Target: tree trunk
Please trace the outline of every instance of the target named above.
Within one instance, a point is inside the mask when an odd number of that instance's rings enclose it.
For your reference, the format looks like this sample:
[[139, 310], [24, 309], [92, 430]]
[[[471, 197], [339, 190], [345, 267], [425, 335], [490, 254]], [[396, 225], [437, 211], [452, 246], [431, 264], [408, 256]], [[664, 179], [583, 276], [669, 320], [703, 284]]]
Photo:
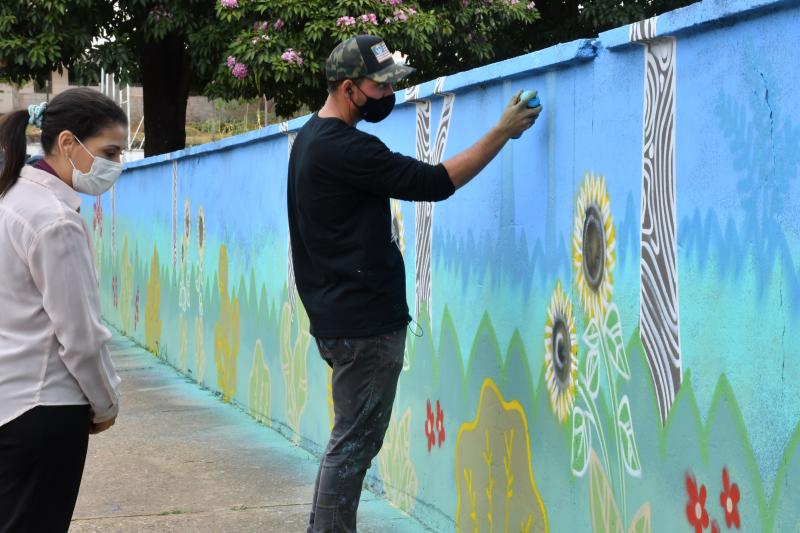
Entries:
[[141, 49], [141, 65], [143, 92], [145, 142], [144, 149], [146, 157], [170, 152], [185, 148], [185, 132], [186, 110], [191, 74], [189, 58], [184, 40], [180, 36], [168, 35], [162, 41], [142, 43]]

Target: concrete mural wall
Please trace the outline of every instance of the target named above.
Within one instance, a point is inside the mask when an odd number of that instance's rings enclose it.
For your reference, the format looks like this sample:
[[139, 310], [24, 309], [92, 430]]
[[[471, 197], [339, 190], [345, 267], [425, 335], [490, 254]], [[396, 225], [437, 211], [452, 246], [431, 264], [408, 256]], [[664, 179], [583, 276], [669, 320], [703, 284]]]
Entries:
[[[545, 110], [534, 128], [510, 143], [477, 179], [446, 202], [433, 205], [392, 201], [393, 229], [406, 260], [408, 302], [422, 336], [409, 335], [405, 366], [386, 443], [368, 478], [370, 485], [438, 531], [800, 531], [800, 340], [791, 333], [800, 329], [800, 105], [794, 44], [800, 36], [800, 4], [795, 1], [733, 0], [706, 2], [604, 34], [417, 86], [399, 96], [400, 105], [386, 122], [370, 128], [396, 150], [436, 163], [466, 148], [493, 124], [516, 89], [537, 88]], [[330, 373], [319, 357], [292, 279], [286, 216], [286, 163], [299, 120], [213, 144], [131, 164], [114, 190], [83, 211], [94, 221], [94, 242], [106, 319], [182, 372], [305, 447], [320, 452], [331, 427]]]

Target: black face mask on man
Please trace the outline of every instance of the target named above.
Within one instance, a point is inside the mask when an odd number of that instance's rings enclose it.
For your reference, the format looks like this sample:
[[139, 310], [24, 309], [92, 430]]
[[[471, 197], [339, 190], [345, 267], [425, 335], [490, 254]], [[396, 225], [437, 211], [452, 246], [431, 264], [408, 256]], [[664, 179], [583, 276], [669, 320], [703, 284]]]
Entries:
[[366, 102], [360, 106], [353, 101], [352, 96], [352, 91], [348, 89], [348, 94], [350, 95], [350, 99], [353, 104], [359, 111], [364, 120], [371, 123], [376, 123], [381, 121], [389, 115], [395, 106], [396, 99], [394, 93], [380, 99], [371, 98], [364, 93], [359, 87], [353, 84], [366, 98]]

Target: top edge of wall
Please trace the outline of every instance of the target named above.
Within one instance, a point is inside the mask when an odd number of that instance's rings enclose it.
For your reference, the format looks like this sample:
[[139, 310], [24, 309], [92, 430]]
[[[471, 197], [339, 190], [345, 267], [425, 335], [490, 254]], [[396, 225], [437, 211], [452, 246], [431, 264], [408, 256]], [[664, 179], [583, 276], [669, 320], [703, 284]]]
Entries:
[[406, 103], [448, 93], [456, 93], [475, 86], [492, 83], [499, 80], [515, 78], [532, 72], [550, 69], [575, 63], [595, 59], [600, 45], [596, 39], [580, 39], [571, 42], [559, 44], [537, 51], [448, 76], [444, 76], [409, 88], [398, 94], [398, 103]]
[[[595, 59], [600, 49], [611, 49], [634, 45], [649, 40], [697, 30], [707, 26], [730, 24], [738, 19], [757, 16], [792, 6], [800, 6], [800, 0], [704, 0], [697, 3], [642, 21], [630, 24], [601, 33], [598, 38], [575, 40], [509, 59], [419, 84], [397, 93], [397, 105], [411, 104], [418, 100], [448, 93], [457, 93], [472, 87], [518, 77], [534, 72], [548, 70]], [[302, 117], [217, 141], [125, 164], [126, 169], [140, 168], [246, 145], [273, 137], [290, 134], [300, 129], [311, 116]]]
[[[411, 104], [416, 100], [442, 94], [459, 92], [477, 85], [492, 83], [504, 79], [511, 79], [535, 71], [550, 69], [560, 66], [593, 59], [597, 55], [598, 43], [596, 39], [580, 39], [463, 72], [419, 84], [397, 93], [397, 105]], [[300, 129], [311, 116], [302, 117], [220, 140], [161, 155], [146, 158], [125, 164], [126, 169], [140, 168], [160, 164], [207, 153], [225, 150], [264, 140], [268, 138], [292, 133]]]
[[800, 0], [703, 0], [703, 1], [641, 21], [600, 33], [599, 40], [605, 49], [614, 49], [658, 38], [701, 30], [709, 26], [718, 26], [735, 23], [739, 19], [755, 17], [792, 6], [800, 6]]

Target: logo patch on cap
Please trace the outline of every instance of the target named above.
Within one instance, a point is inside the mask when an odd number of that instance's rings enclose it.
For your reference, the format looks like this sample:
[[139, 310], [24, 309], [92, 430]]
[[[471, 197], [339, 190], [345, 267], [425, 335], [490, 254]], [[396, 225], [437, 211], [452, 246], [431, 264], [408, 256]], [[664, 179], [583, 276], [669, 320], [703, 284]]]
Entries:
[[371, 50], [380, 64], [392, 58], [392, 56], [388, 48], [382, 40], [381, 42], [371, 46]]

